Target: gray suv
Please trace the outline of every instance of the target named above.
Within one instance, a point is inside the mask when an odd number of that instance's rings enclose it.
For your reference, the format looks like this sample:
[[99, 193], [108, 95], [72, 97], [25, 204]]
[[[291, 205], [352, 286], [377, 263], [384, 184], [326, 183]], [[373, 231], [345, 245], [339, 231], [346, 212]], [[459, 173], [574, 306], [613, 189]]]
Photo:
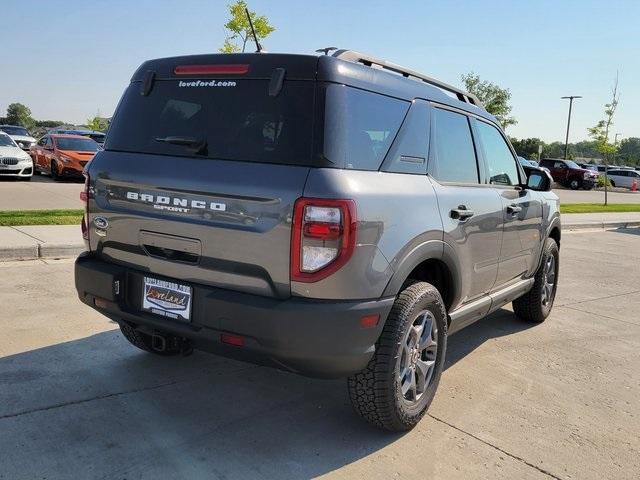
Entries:
[[340, 50], [330, 55], [243, 54], [187, 56], [146, 61], [135, 73], [116, 110], [104, 147], [86, 168], [86, 212], [82, 226], [88, 250], [77, 259], [74, 278], [80, 300], [117, 322], [126, 339], [142, 350], [167, 357], [201, 350], [317, 377], [346, 377], [353, 406], [362, 417], [381, 428], [398, 431], [412, 428], [424, 414], [434, 396], [443, 367], [448, 335], [511, 302], [518, 318], [540, 323], [549, 315], [557, 287], [560, 234], [559, 204], [545, 170], [522, 167], [499, 125], [474, 96], [419, 73], [354, 51]]

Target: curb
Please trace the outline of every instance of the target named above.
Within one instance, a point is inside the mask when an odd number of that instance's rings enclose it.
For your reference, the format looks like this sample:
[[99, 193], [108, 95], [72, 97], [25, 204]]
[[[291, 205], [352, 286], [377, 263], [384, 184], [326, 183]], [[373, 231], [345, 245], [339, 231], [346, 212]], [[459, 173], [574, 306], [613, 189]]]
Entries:
[[42, 244], [19, 246], [8, 248], [0, 248], [0, 262], [17, 261], [45, 259], [70, 258], [78, 255], [87, 249], [83, 244], [50, 244]]
[[622, 229], [640, 227], [640, 220], [636, 220], [632, 221], [602, 221], [580, 222], [569, 224], [562, 224], [562, 229], [567, 231], [580, 230], [591, 230], [596, 229], [603, 230]]

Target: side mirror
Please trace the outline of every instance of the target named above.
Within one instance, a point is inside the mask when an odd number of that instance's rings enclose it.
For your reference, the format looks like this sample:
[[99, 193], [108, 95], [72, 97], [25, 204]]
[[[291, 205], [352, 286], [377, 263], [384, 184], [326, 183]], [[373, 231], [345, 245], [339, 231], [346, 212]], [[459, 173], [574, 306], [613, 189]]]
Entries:
[[541, 168], [533, 167], [529, 167], [524, 169], [528, 177], [526, 187], [531, 190], [538, 191], [550, 191], [552, 184], [552, 179], [549, 173], [545, 170]]

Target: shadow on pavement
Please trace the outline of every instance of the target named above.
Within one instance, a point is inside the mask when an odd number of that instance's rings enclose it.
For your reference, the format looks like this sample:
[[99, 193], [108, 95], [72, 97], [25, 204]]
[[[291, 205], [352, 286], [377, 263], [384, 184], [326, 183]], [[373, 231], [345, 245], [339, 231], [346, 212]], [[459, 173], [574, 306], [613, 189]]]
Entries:
[[[0, 359], [0, 451], [16, 454], [16, 461], [1, 466], [6, 478], [94, 478], [98, 473], [106, 478], [312, 478], [332, 471], [370, 455], [399, 439], [400, 435], [381, 432], [363, 422], [352, 413], [344, 382], [315, 380], [197, 352], [189, 357], [161, 358], [135, 350], [114, 330]], [[531, 326], [517, 320], [511, 312], [502, 310], [450, 337], [447, 366], [455, 364], [488, 339], [515, 333]]]

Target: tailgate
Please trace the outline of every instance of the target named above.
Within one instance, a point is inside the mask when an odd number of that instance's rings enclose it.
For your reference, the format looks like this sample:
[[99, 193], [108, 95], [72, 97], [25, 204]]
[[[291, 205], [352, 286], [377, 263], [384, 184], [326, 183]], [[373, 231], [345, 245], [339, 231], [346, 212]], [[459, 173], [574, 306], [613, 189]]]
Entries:
[[[293, 204], [302, 194], [309, 167], [302, 166], [202, 159], [135, 153], [102, 151], [98, 153], [91, 163], [89, 172], [94, 192], [89, 204], [90, 246], [101, 258], [161, 276], [267, 296], [283, 298], [290, 295], [290, 245]], [[96, 228], [104, 219], [108, 226], [102, 230]]]

